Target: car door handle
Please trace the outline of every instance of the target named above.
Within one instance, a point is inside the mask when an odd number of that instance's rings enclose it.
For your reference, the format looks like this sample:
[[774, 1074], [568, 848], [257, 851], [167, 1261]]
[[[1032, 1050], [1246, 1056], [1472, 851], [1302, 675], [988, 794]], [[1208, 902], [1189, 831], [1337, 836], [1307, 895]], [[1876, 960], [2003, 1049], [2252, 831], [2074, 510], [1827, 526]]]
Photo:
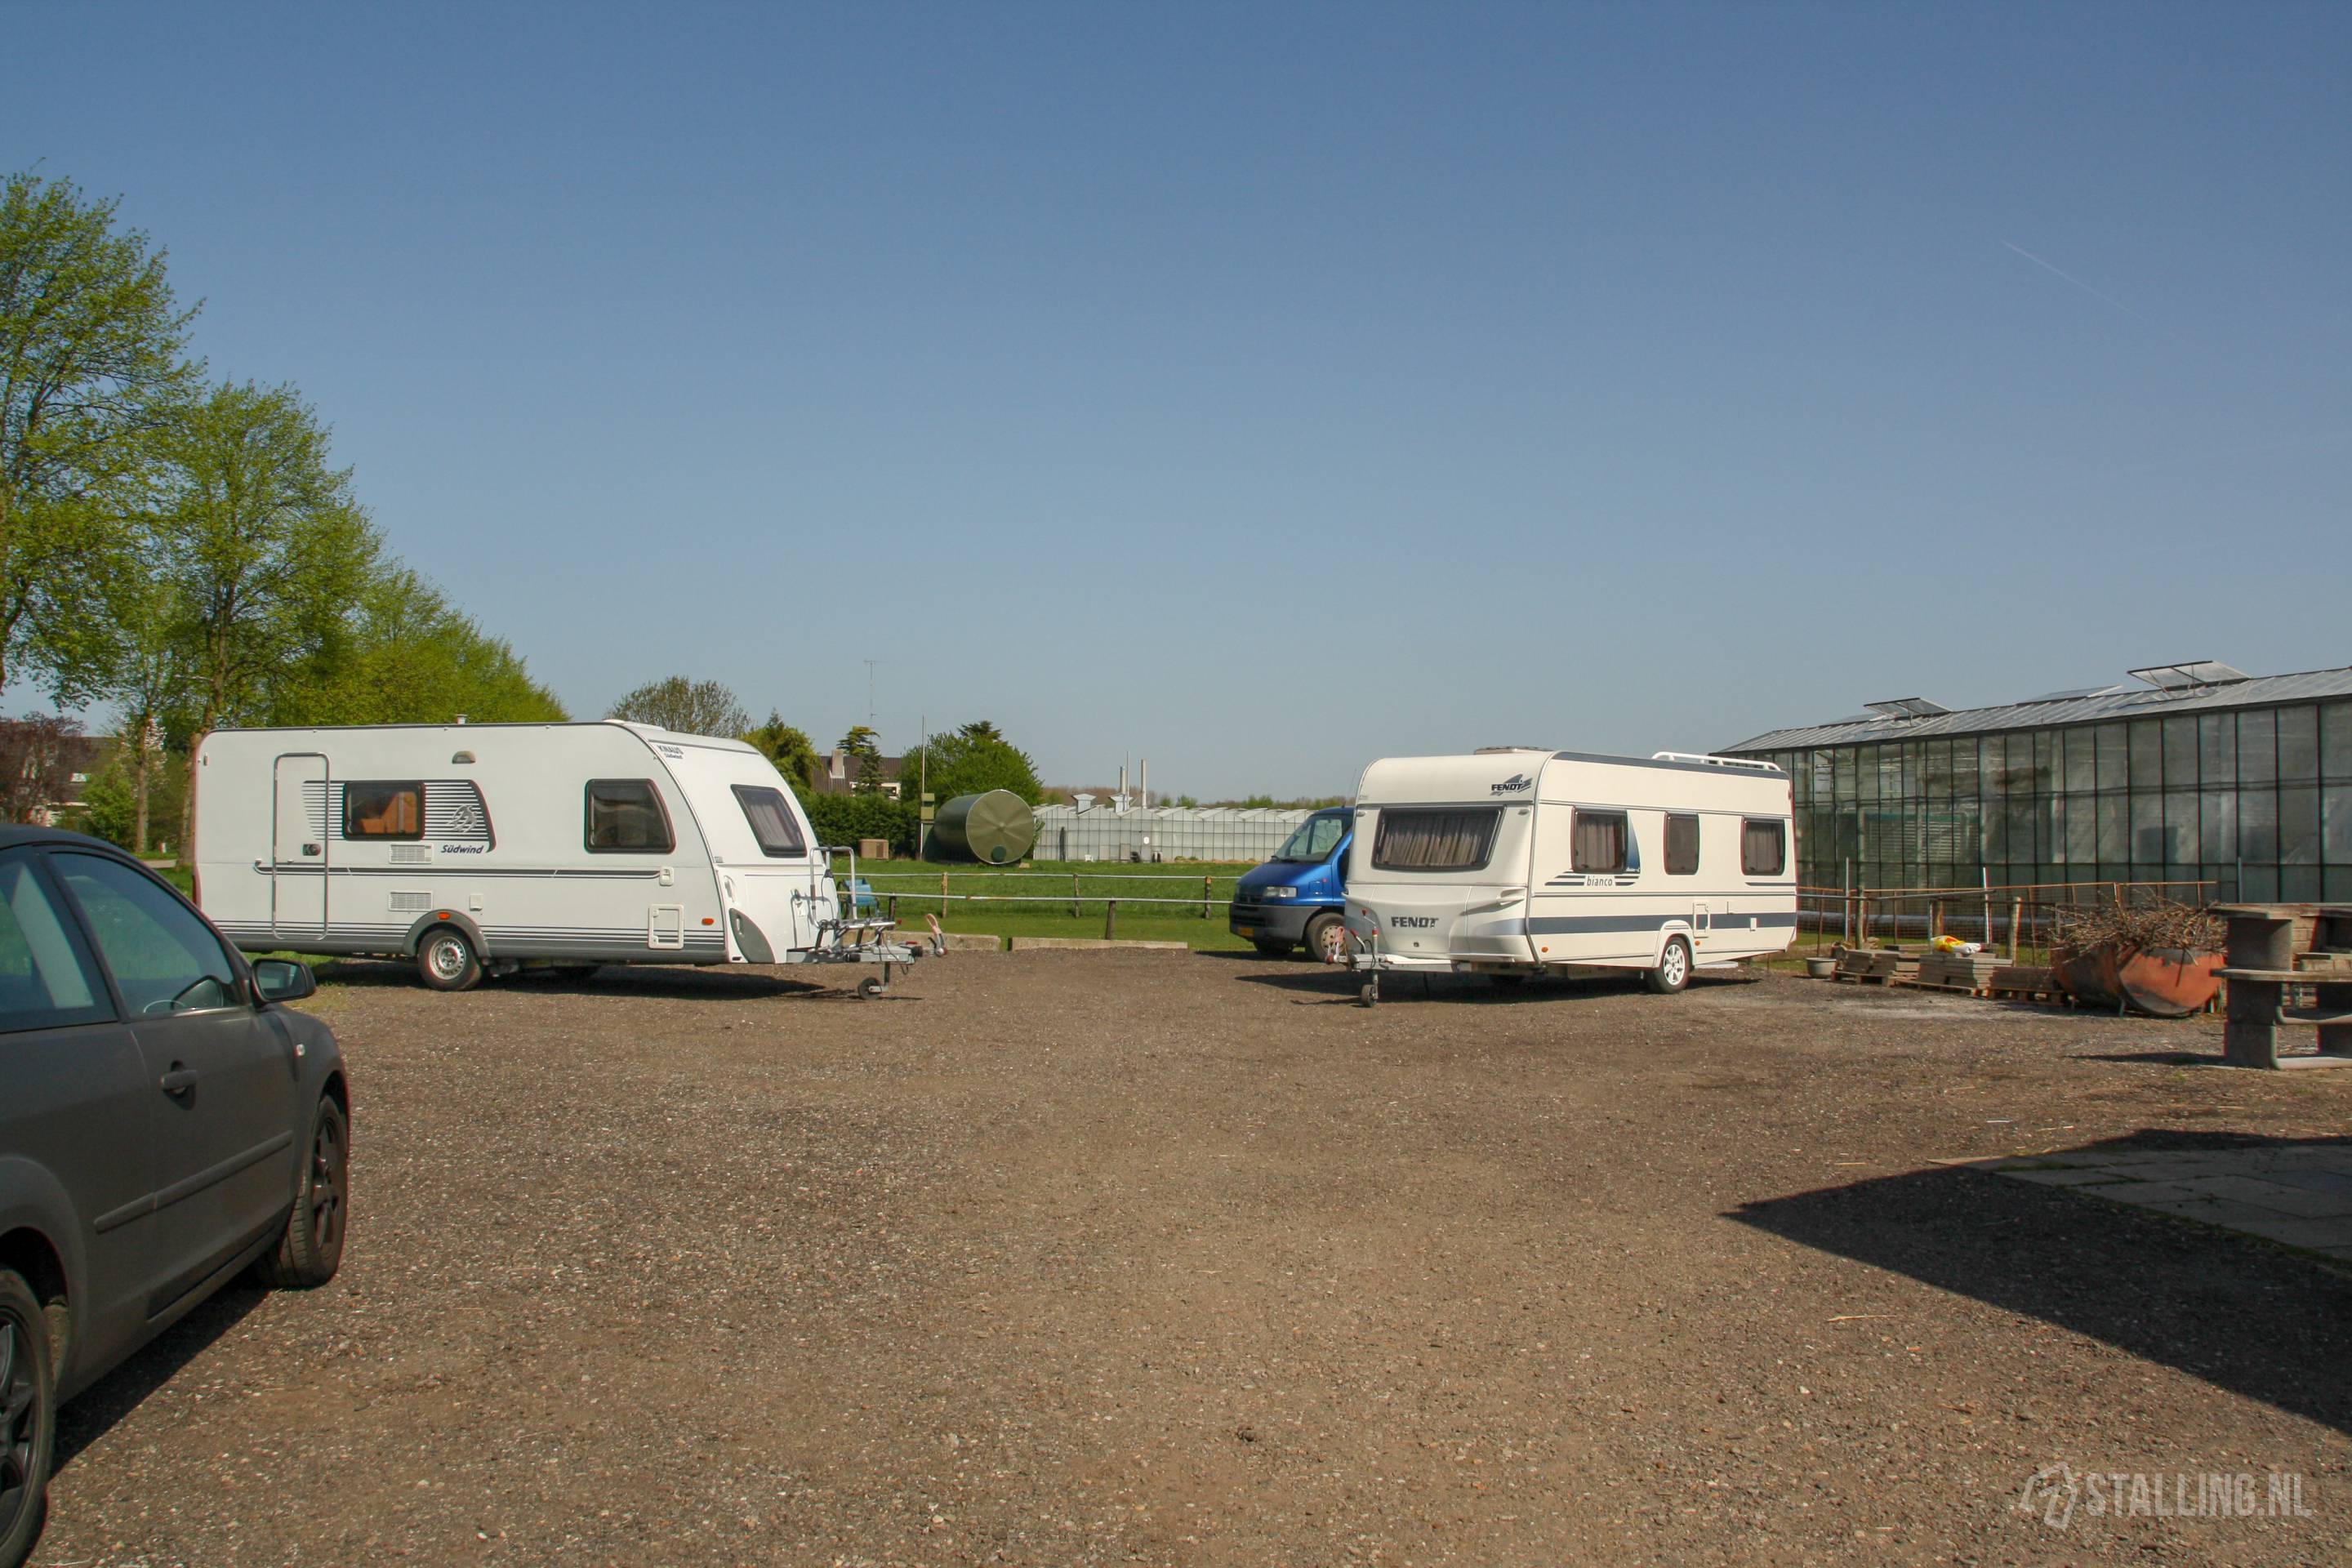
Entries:
[[192, 1094], [196, 1085], [198, 1075], [194, 1071], [175, 1063], [173, 1068], [163, 1074], [159, 1080], [159, 1086], [165, 1094], [176, 1098], [184, 1098]]

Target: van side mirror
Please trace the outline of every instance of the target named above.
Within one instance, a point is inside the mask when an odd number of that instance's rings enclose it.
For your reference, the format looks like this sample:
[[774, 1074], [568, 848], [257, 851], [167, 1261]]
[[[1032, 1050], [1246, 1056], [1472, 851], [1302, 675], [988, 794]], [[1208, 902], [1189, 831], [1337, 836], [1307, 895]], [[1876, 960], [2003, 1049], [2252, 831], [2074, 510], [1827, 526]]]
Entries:
[[264, 1002], [279, 1003], [297, 1001], [313, 995], [318, 988], [315, 977], [307, 965], [292, 960], [265, 958], [254, 961], [252, 967], [257, 993]]

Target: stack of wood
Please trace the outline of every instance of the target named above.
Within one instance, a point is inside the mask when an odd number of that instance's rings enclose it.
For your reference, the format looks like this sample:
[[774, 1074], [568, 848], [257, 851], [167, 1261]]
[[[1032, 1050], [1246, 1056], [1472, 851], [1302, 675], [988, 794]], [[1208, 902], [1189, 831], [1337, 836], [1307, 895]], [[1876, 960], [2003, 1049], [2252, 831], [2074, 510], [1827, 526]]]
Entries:
[[1839, 952], [1833, 979], [1882, 984], [1913, 976], [1917, 973], [1919, 960], [1894, 949], [1869, 949], [1849, 948]]
[[1979, 994], [1989, 994], [1995, 973], [2008, 966], [2006, 960], [1994, 953], [1981, 952], [1974, 954], [1953, 952], [1931, 953], [1921, 959], [1913, 984], [1925, 987]]
[[2054, 951], [2059, 957], [2105, 948], [2124, 955], [2164, 948], [2200, 952], [2221, 952], [2224, 941], [2223, 921], [2202, 910], [2167, 900], [2119, 908], [2099, 905], [2063, 908], [2057, 912]]

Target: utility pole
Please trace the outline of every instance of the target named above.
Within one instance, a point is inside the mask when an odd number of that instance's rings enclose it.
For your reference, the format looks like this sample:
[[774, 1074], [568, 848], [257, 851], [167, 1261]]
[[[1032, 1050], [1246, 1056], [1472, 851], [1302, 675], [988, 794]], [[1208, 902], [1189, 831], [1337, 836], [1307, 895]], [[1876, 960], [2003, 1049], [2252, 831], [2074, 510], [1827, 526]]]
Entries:
[[868, 669], [868, 701], [866, 718], [866, 724], [869, 729], [874, 727], [875, 716], [875, 672], [877, 664], [883, 661], [868, 658], [863, 661]]

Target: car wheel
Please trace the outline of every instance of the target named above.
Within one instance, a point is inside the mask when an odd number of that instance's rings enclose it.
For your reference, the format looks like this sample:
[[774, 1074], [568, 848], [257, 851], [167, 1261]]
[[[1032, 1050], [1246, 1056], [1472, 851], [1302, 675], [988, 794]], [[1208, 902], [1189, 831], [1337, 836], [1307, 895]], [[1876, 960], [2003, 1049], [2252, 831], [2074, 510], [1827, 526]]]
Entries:
[[1692, 967], [1690, 949], [1685, 939], [1678, 935], [1669, 938], [1657, 966], [1646, 974], [1646, 984], [1652, 992], [1661, 994], [1672, 994], [1683, 991], [1689, 982]]
[[42, 1306], [25, 1279], [13, 1271], [0, 1269], [0, 1564], [11, 1568], [27, 1559], [43, 1529], [45, 1491], [54, 1460], [56, 1398], [48, 1326]]
[[478, 984], [483, 974], [481, 963], [464, 933], [453, 926], [438, 926], [425, 933], [417, 949], [417, 965], [421, 980], [430, 988], [449, 992], [464, 991]]
[[1346, 954], [1348, 939], [1345, 924], [1339, 913], [1326, 910], [1313, 917], [1306, 926], [1302, 943], [1310, 960], [1325, 963], [1337, 963]]
[[1253, 945], [1258, 953], [1265, 957], [1275, 958], [1286, 956], [1293, 949], [1295, 944], [1286, 942], [1267, 940], [1253, 940]]
[[348, 1124], [341, 1106], [331, 1097], [321, 1095], [312, 1117], [302, 1182], [277, 1247], [259, 1261], [255, 1271], [262, 1283], [275, 1289], [312, 1289], [329, 1282], [338, 1271], [346, 1233], [348, 1215]]

